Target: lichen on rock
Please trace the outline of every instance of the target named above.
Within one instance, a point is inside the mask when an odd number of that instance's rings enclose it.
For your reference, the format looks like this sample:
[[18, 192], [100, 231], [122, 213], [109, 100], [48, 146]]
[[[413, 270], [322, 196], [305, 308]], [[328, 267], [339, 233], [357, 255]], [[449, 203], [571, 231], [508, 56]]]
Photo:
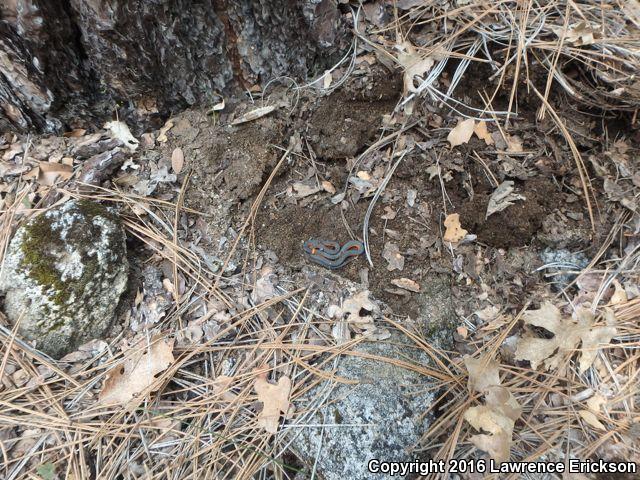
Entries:
[[[392, 331], [391, 338], [386, 341], [360, 343], [355, 350], [359, 355], [346, 355], [331, 363], [327, 374], [359, 382], [355, 385], [322, 383], [297, 401], [296, 410], [313, 412], [303, 417], [302, 425], [290, 430], [292, 448], [304, 462], [315, 469], [318, 476], [326, 480], [364, 480], [390, 478], [385, 474], [372, 474], [367, 468], [369, 460], [374, 459], [410, 462], [417, 457], [410, 450], [415, 447], [432, 422], [432, 416], [427, 414], [436, 396], [432, 390], [433, 384], [426, 376], [392, 362], [396, 360], [421, 365], [429, 365], [429, 357], [400, 332]], [[320, 409], [314, 409], [322, 400], [327, 400]]]
[[4, 309], [7, 316], [13, 323], [19, 322], [19, 332], [24, 340], [36, 342], [36, 347], [55, 358], [61, 356], [87, 341], [103, 335], [111, 325], [121, 295], [126, 288], [129, 265], [126, 256], [125, 234], [117, 215], [111, 210], [95, 202], [73, 200], [36, 217], [17, 230], [6, 254], [0, 284], [0, 290], [5, 294]]

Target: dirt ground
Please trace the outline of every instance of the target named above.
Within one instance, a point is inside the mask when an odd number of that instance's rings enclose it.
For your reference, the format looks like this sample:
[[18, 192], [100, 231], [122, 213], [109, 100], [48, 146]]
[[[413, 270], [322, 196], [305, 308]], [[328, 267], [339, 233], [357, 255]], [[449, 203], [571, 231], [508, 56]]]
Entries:
[[[418, 145], [403, 159], [370, 217], [370, 246], [373, 268], [363, 256], [337, 272], [349, 279], [366, 285], [400, 317], [419, 317], [421, 307], [420, 294], [397, 288], [390, 280], [406, 277], [421, 284], [439, 276], [449, 277], [451, 259], [441, 241], [444, 215], [459, 211], [462, 227], [477, 236], [477, 244], [457, 252], [459, 268], [479, 281], [483, 270], [499, 277], [518, 278], [507, 295], [514, 308], [521, 308], [527, 288], [543, 279], [533, 271], [543, 263], [535, 254], [547, 248], [570, 248], [590, 255], [595, 233], [591, 231], [586, 206], [574, 193], [579, 187], [578, 176], [569, 174], [570, 152], [558, 146], [558, 138], [544, 132], [548, 125], [531, 123], [526, 118], [535, 116], [535, 112], [521, 112], [525, 118], [515, 123], [523, 148], [516, 155], [500, 157], [487, 166], [497, 180], [512, 179], [517, 193], [525, 198], [507, 209], [484, 218], [494, 184], [478, 155], [495, 153], [496, 145], [489, 146], [477, 138], [452, 151], [443, 136], [445, 112], [431, 112], [424, 108], [423, 126], [409, 135]], [[180, 143], [192, 172], [185, 196], [185, 205], [208, 215], [206, 223], [215, 255], [222, 250], [214, 248], [232, 237], [221, 230], [240, 228], [259, 190], [275, 166], [293, 132], [306, 132], [304, 152], [280, 167], [260, 206], [255, 221], [255, 245], [260, 252], [273, 251], [281, 265], [293, 273], [305, 268], [321, 268], [307, 261], [301, 243], [311, 237], [337, 241], [362, 238], [363, 221], [373, 191], [354, 192], [348, 179], [356, 174], [379, 181], [390, 160], [378, 152], [358, 158], [369, 146], [384, 136], [383, 117], [391, 115], [399, 97], [399, 78], [378, 65], [368, 77], [355, 77], [330, 95], [296, 97], [290, 89], [279, 89], [270, 100], [281, 107], [264, 118], [238, 126], [214, 126], [214, 119], [196, 111], [182, 113], [171, 133], [170, 140], [163, 148], [168, 152]], [[382, 255], [388, 242], [395, 244], [404, 258], [403, 270], [389, 271]], [[333, 188], [302, 196], [290, 187], [297, 182], [316, 184], [328, 181]], [[488, 256], [501, 261], [478, 265], [478, 246], [488, 248]], [[330, 200], [348, 186], [346, 198], [337, 204]], [[607, 231], [606, 215], [599, 218], [601, 231]], [[441, 169], [443, 181], [429, 167], [436, 165]], [[237, 105], [235, 115], [251, 108], [246, 105]], [[530, 271], [523, 271], [522, 257], [532, 260], [525, 265]], [[231, 215], [232, 221], [227, 225], [220, 221]]]

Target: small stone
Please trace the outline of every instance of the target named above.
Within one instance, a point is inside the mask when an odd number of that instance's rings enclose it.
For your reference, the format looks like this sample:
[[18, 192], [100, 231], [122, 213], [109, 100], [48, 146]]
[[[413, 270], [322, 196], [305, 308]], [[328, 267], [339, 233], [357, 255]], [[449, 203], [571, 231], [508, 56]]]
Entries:
[[126, 256], [125, 234], [120, 221], [113, 211], [94, 202], [73, 200], [34, 218], [18, 229], [9, 246], [0, 283], [0, 290], [5, 296], [4, 307], [6, 315], [13, 324], [19, 321], [19, 332], [25, 341], [34, 341], [38, 349], [55, 358], [59, 358], [84, 343], [105, 334], [113, 321], [120, 297], [126, 288], [129, 265]]

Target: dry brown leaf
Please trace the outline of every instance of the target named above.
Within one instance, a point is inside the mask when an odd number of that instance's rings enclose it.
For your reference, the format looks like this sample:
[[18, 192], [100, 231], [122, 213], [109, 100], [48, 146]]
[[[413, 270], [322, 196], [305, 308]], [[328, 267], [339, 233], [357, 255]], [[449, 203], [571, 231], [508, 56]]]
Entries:
[[515, 423], [522, 413], [522, 409], [515, 398], [505, 387], [493, 386], [485, 389], [485, 405], [469, 408], [464, 414], [464, 419], [472, 425], [476, 430], [489, 432], [491, 435], [480, 434], [471, 436], [470, 440], [476, 447], [488, 453], [497, 462], [509, 461], [510, 455], [511, 440]]
[[522, 139], [518, 136], [514, 135], [510, 136], [511, 135], [506, 135], [507, 147], [507, 151], [511, 153], [519, 153], [523, 152]]
[[2, 160], [8, 161], [13, 160], [14, 157], [20, 153], [24, 152], [23, 147], [21, 143], [14, 142], [16, 143], [11, 144], [10, 148], [5, 151], [2, 157]]
[[274, 106], [266, 106], [264, 107], [260, 107], [256, 109], [250, 111], [242, 115], [233, 121], [230, 125], [237, 125], [245, 123], [256, 120], [274, 111], [276, 107]]
[[607, 399], [600, 393], [597, 393], [586, 401], [588, 408], [594, 412], [601, 412], [601, 407], [607, 403]]
[[385, 213], [379, 217], [385, 220], [392, 220], [396, 218], [397, 214], [397, 213], [393, 208], [389, 206], [385, 206], [384, 209], [385, 209]]
[[[370, 313], [378, 311], [378, 307], [369, 297], [370, 293], [367, 289], [363, 291], [359, 292], [344, 300], [342, 307], [343, 313], [347, 315], [346, 322], [359, 327], [366, 325], [373, 325], [373, 318]], [[365, 315], [361, 315], [361, 312], [370, 312]]]
[[488, 204], [485, 219], [493, 214], [504, 210], [518, 200], [527, 200], [524, 196], [514, 193], [514, 181], [506, 180], [501, 183], [494, 191], [491, 195]]
[[401, 50], [398, 55], [397, 60], [404, 69], [404, 86], [403, 93], [405, 96], [409, 93], [417, 90], [415, 83], [415, 77], [422, 79], [425, 74], [432, 68], [435, 62], [431, 57], [423, 57], [410, 42], [405, 42], [399, 46]]
[[466, 327], [462, 326], [458, 326], [456, 329], [456, 332], [464, 339], [466, 339], [468, 337], [469, 331]]
[[509, 460], [510, 456], [511, 439], [511, 435], [506, 432], [500, 431], [498, 433], [491, 435], [479, 434], [471, 436], [470, 440], [477, 449], [487, 452], [493, 460], [499, 463]]
[[443, 236], [443, 240], [446, 242], [454, 243], [454, 244], [459, 242], [466, 236], [468, 232], [460, 226], [459, 214], [454, 213], [449, 215], [445, 218], [444, 223], [446, 230]]
[[416, 292], [416, 293], [420, 291], [420, 285], [416, 282], [410, 279], [406, 278], [399, 278], [397, 279], [392, 279], [391, 282], [394, 285], [398, 287], [412, 292]]
[[263, 402], [263, 408], [258, 417], [258, 426], [263, 427], [268, 433], [277, 434], [280, 415], [288, 412], [291, 406], [289, 400], [292, 384], [291, 379], [286, 376], [282, 376], [275, 385], [268, 382], [263, 376], [257, 378], [254, 387], [258, 397], [258, 401]]
[[184, 165], [184, 155], [182, 150], [179, 146], [173, 150], [171, 158], [171, 163], [173, 171], [177, 174], [181, 172]]
[[230, 389], [230, 387], [234, 379], [235, 378], [224, 375], [220, 375], [213, 380], [213, 386], [217, 394], [221, 395], [223, 400], [229, 403], [233, 402], [238, 397]]
[[464, 412], [464, 419], [472, 425], [476, 430], [489, 432], [489, 435], [479, 434], [470, 437], [471, 442], [478, 448], [486, 452], [497, 462], [509, 461], [511, 440], [515, 423], [522, 413], [522, 408], [508, 389], [501, 386], [499, 375], [499, 364], [495, 359], [482, 357], [478, 359], [465, 355], [464, 362], [468, 372], [468, 388], [471, 393], [478, 392], [484, 394], [485, 405], [471, 407]]
[[487, 122], [483, 121], [479, 121], [474, 128], [474, 132], [476, 136], [484, 141], [486, 145], [493, 145], [494, 143], [493, 137], [491, 135], [488, 131], [487, 126]]
[[523, 319], [525, 324], [543, 328], [554, 334], [554, 338], [540, 338], [530, 335], [519, 339], [515, 355], [516, 360], [529, 360], [534, 370], [543, 362], [546, 369], [556, 369], [565, 359], [576, 351], [581, 342], [581, 353], [579, 361], [579, 369], [582, 374], [593, 364], [600, 345], [607, 345], [617, 333], [617, 329], [611, 324], [614, 320], [611, 316], [608, 326], [594, 327], [594, 314], [585, 309], [579, 309], [576, 313], [576, 322], [570, 318], [563, 318], [559, 309], [547, 301], [537, 310], [529, 310], [523, 313]]
[[571, 44], [578, 46], [583, 46], [595, 43], [595, 40], [601, 36], [601, 31], [598, 25], [589, 23], [585, 21], [582, 21], [567, 28], [560, 26], [550, 27], [558, 37], [563, 39], [564, 43]]
[[323, 87], [324, 89], [328, 89], [333, 81], [333, 77], [330, 71], [328, 70], [324, 72], [323, 79]]
[[165, 124], [160, 130], [157, 138], [157, 142], [161, 143], [165, 143], [168, 139], [166, 134], [174, 125], [174, 124], [172, 120], [168, 120]]
[[457, 125], [450, 131], [447, 137], [447, 140], [450, 144], [452, 148], [468, 142], [471, 138], [474, 132], [475, 122], [473, 119], [464, 119], [466, 120], [459, 121]]
[[327, 192], [333, 195], [334, 194], [336, 193], [336, 189], [334, 185], [330, 182], [326, 180], [325, 180], [321, 182], [322, 188]]
[[625, 290], [622, 286], [617, 280], [613, 280], [613, 284], [615, 290], [610, 300], [610, 304], [617, 305], [622, 303], [626, 303], [628, 300], [627, 295]]
[[86, 131], [85, 129], [74, 129], [74, 130], [67, 132], [63, 133], [63, 137], [72, 138], [76, 138], [85, 135]]
[[165, 289], [167, 292], [172, 294], [175, 292], [175, 288], [173, 283], [169, 278], [165, 278], [162, 280], [162, 284]]
[[39, 162], [38, 184], [39, 183], [46, 186], [51, 186], [60, 181], [68, 180], [73, 174], [73, 170], [71, 166], [59, 163], [51, 162]]
[[486, 360], [485, 356], [477, 359], [467, 355], [464, 358], [464, 362], [468, 372], [468, 389], [470, 393], [486, 391], [489, 387], [498, 386], [501, 384], [499, 376], [499, 363], [493, 359]]
[[294, 198], [303, 198], [314, 194], [323, 189], [314, 183], [313, 185], [303, 182], [293, 182], [292, 187], [294, 191]]
[[597, 416], [592, 411], [588, 410], [579, 410], [578, 413], [582, 418], [585, 422], [597, 429], [601, 430], [606, 431], [606, 427], [599, 421]]
[[404, 256], [400, 252], [398, 245], [392, 242], [386, 242], [383, 249], [382, 256], [388, 262], [387, 269], [389, 271], [399, 270], [403, 270], [404, 266]]
[[129, 352], [125, 360], [111, 370], [107, 376], [99, 398], [99, 403], [103, 405], [122, 404], [130, 404], [138, 394], [155, 390], [159, 385], [156, 376], [168, 368], [175, 361], [172, 353], [174, 340], [167, 340], [155, 335], [148, 346], [141, 342]]

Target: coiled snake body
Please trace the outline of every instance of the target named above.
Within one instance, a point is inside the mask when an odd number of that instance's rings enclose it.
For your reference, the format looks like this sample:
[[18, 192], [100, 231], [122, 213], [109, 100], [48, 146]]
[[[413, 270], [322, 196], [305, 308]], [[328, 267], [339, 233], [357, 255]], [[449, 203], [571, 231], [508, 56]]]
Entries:
[[303, 242], [303, 248], [310, 260], [323, 266], [330, 269], [338, 269], [354, 258], [364, 253], [364, 247], [361, 241], [353, 240], [347, 242], [341, 246], [338, 242], [318, 239], [311, 239]]

